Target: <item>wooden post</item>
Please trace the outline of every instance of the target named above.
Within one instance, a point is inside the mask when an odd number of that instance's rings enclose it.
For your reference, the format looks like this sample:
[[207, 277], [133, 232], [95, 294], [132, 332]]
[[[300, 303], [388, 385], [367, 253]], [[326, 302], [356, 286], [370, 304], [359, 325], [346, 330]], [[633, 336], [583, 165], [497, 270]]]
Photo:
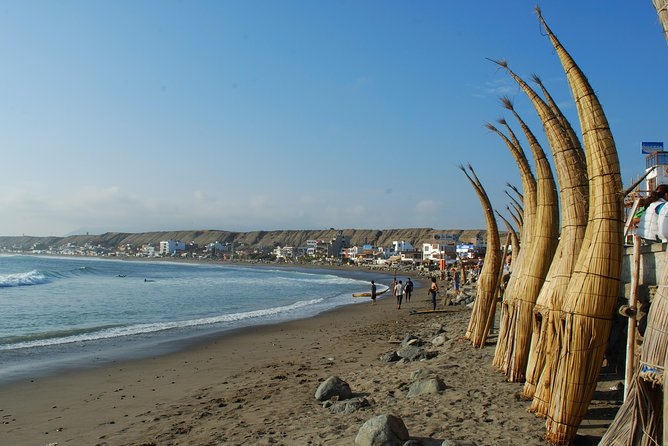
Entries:
[[633, 251], [629, 303], [629, 314], [627, 338], [627, 348], [625, 374], [625, 382], [624, 401], [627, 397], [631, 386], [631, 382], [633, 378], [635, 362], [635, 337], [637, 317], [636, 318], [637, 308], [637, 294], [639, 282], [640, 258], [640, 237], [637, 235], [633, 235]]

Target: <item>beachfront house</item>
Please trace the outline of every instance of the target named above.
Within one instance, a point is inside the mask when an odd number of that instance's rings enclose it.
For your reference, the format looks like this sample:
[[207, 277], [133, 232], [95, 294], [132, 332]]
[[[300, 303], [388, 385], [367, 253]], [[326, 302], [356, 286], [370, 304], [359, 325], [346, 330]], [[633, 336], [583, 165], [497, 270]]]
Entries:
[[144, 244], [140, 249], [139, 253], [137, 254], [139, 255], [147, 257], [154, 257], [158, 255], [156, 255], [155, 246], [154, 246], [150, 244]]
[[210, 254], [215, 256], [219, 256], [223, 253], [230, 252], [232, 251], [232, 245], [229, 243], [223, 243], [216, 241], [206, 245], [205, 251]]
[[476, 255], [476, 246], [472, 244], [459, 244], [456, 248], [457, 256], [461, 258], [467, 259], [468, 258], [474, 258]]
[[378, 259], [382, 259], [384, 256], [384, 252], [383, 248], [377, 248], [370, 244], [366, 244], [362, 246], [356, 246], [352, 247], [347, 250], [348, 257], [353, 261], [358, 264], [373, 264], [378, 263]]
[[332, 238], [329, 244], [327, 251], [327, 257], [341, 258], [343, 254], [344, 249], [349, 247], [349, 238], [343, 235], [342, 231], [338, 231], [336, 237]]
[[415, 249], [411, 243], [407, 241], [401, 240], [403, 241], [393, 241], [392, 243], [392, 247], [391, 251], [394, 255], [398, 255], [402, 252], [405, 251], [411, 251]]
[[457, 234], [450, 234], [445, 233], [441, 234], [435, 234], [432, 239], [422, 243], [422, 257], [423, 261], [436, 261], [442, 259], [447, 259], [449, 256], [454, 257], [456, 253], [456, 247], [459, 237]]
[[282, 260], [293, 259], [296, 251], [293, 247], [289, 246], [285, 247], [278, 246], [271, 252], [276, 258], [276, 260]]
[[185, 243], [181, 241], [171, 240], [167, 240], [165, 241], [161, 241], [159, 247], [159, 254], [163, 256], [170, 255], [175, 255], [182, 252], [185, 252], [186, 248]]
[[474, 236], [463, 238], [461, 240], [462, 244], [469, 244], [480, 250], [485, 250], [487, 246], [486, 234], [480, 232]]
[[401, 251], [401, 262], [407, 264], [412, 264], [416, 266], [420, 265], [422, 261], [422, 251], [415, 249], [411, 250]]

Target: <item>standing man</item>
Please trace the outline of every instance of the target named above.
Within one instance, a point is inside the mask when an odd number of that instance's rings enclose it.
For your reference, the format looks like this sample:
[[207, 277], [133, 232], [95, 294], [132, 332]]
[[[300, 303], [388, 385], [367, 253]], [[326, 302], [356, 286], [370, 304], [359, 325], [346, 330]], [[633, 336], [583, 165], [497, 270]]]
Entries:
[[397, 300], [397, 309], [400, 309], [403, 297], [404, 288], [401, 280], [399, 280], [395, 287], [395, 292]]
[[413, 288], [413, 283], [409, 277], [406, 284], [404, 288], [405, 298], [406, 296], [406, 302], [409, 303], [410, 301]]
[[376, 305], [377, 289], [375, 282], [372, 279], [371, 284], [371, 293], [372, 305]]
[[457, 296], [458, 296], [460, 292], [461, 280], [461, 274], [458, 268], [453, 268], [454, 288], [455, 291]]
[[431, 281], [431, 285], [428, 291], [428, 293], [431, 297], [432, 302], [433, 310], [436, 310], [436, 296], [439, 291], [439, 288], [436, 282], [436, 278], [432, 276]]

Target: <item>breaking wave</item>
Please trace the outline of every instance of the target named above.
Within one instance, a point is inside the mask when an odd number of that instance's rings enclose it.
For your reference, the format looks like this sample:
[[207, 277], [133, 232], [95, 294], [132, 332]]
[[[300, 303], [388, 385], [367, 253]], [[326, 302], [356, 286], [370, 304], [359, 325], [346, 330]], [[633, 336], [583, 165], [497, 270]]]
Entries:
[[200, 326], [258, 318], [275, 316], [320, 303], [325, 299], [318, 298], [305, 301], [299, 301], [289, 305], [231, 314], [227, 314], [189, 320], [155, 323], [137, 324], [125, 326], [108, 326], [38, 334], [12, 337], [0, 338], [0, 351], [26, 348], [39, 347], [105, 339], [151, 333], [167, 330]]
[[0, 287], [8, 287], [27, 286], [43, 284], [49, 282], [49, 278], [44, 274], [36, 270], [27, 272], [3, 275], [0, 275]]

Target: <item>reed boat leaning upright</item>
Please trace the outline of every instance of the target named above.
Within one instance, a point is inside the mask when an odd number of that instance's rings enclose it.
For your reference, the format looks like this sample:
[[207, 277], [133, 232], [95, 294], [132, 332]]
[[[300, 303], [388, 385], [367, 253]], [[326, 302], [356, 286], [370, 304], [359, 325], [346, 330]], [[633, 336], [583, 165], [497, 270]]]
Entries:
[[583, 243], [572, 274], [562, 309], [562, 340], [558, 365], [547, 415], [547, 440], [556, 445], [570, 445], [587, 410], [595, 389], [612, 323], [619, 289], [621, 267], [623, 223], [622, 184], [616, 147], [602, 107], [585, 75], [548, 26], [539, 9], [535, 8], [539, 19], [546, 31], [563, 67], [576, 104], [581, 127], [586, 158], [590, 192], [588, 220]]
[[[513, 348], [509, 355], [510, 359], [507, 375], [509, 381], [520, 382], [525, 380], [530, 348], [533, 337], [533, 311], [539, 294], [544, 284], [558, 244], [559, 232], [558, 220], [559, 216], [559, 207], [557, 190], [550, 164], [541, 146], [533, 133], [515, 110], [509, 98], [505, 97], [500, 100], [504, 107], [512, 113], [520, 124], [531, 149], [536, 167], [537, 187], [537, 196], [536, 217], [534, 226], [533, 241], [528, 254], [528, 263], [525, 273], [527, 277], [524, 290], [517, 294], [517, 320], [515, 324], [515, 330]], [[515, 142], [516, 138], [507, 123], [503, 122]]]
[[[501, 264], [501, 254], [498, 249], [487, 249], [478, 282], [476, 297], [467, 332], [467, 337], [474, 347], [483, 347], [487, 338], [489, 327], [488, 320], [496, 304], [496, 291], [498, 287], [498, 274]], [[488, 196], [472, 167], [468, 165], [468, 173], [464, 166], [459, 166], [471, 184], [479, 199], [484, 212], [487, 226], [487, 246], [494, 247], [500, 246], [500, 239], [493, 209]]]
[[[560, 192], [561, 218], [561, 231], [559, 244], [549, 271], [536, 303], [536, 309], [546, 309], [535, 314], [534, 322], [540, 326], [533, 330], [545, 331], [544, 341], [537, 346], [545, 351], [543, 366], [532, 371], [532, 375], [526, 377], [525, 393], [528, 385], [530, 392], [528, 398], [536, 390], [530, 410], [541, 416], [545, 417], [550, 397], [551, 387], [558, 360], [553, 353], [559, 350], [560, 340], [560, 324], [559, 320], [561, 307], [576, 259], [583, 241], [587, 220], [588, 198], [588, 182], [584, 152], [572, 130], [569, 123], [557, 108], [547, 104], [527, 83], [512, 70], [505, 61], [496, 61], [517, 83], [530, 100], [540, 119], [555, 161], [555, 168]], [[504, 352], [497, 347], [494, 360], [496, 365]]]

